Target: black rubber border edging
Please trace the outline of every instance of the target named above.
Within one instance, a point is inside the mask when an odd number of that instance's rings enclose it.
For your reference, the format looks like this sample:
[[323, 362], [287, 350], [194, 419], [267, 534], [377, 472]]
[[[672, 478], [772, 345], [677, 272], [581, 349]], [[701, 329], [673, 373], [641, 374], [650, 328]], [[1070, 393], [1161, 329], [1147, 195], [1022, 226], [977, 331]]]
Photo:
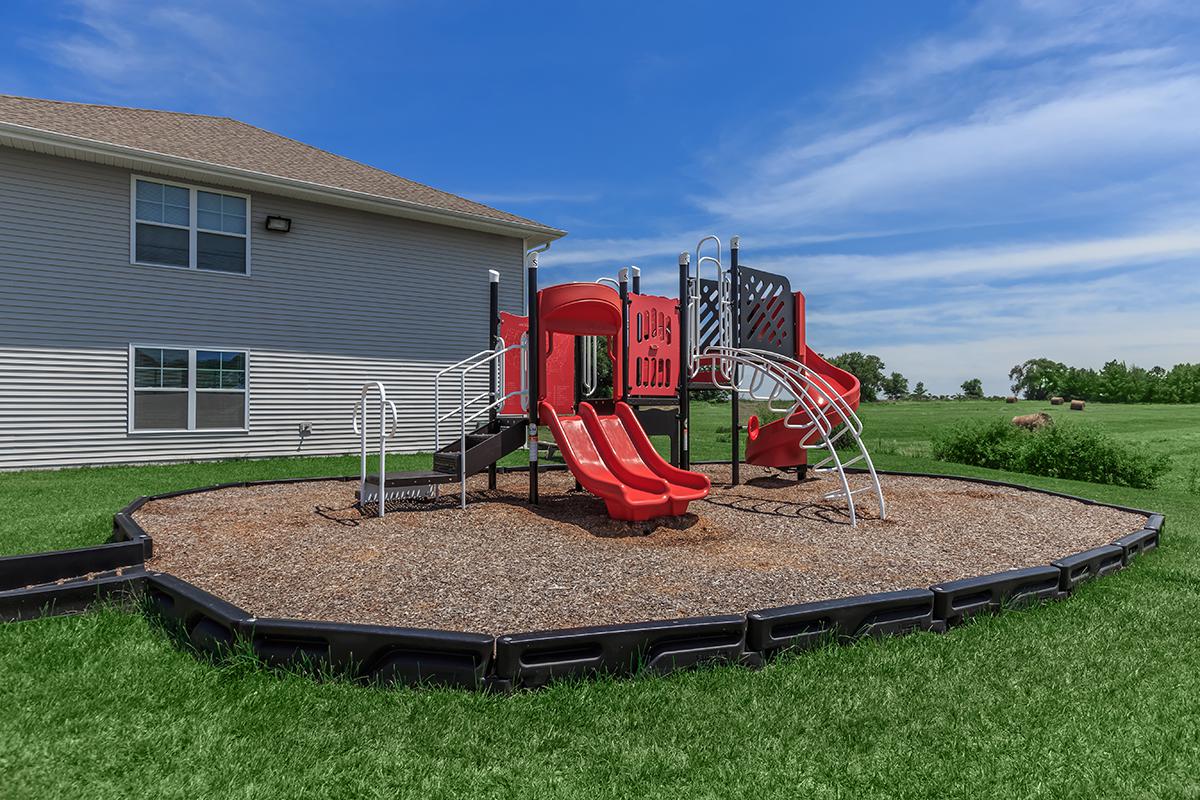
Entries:
[[808, 649], [822, 644], [919, 631], [943, 631], [975, 615], [1066, 597], [1083, 582], [1118, 571], [1158, 545], [1165, 525], [1164, 515], [995, 480], [949, 475], [882, 471], [878, 474], [962, 481], [1035, 492], [1146, 516], [1144, 527], [1119, 537], [1112, 544], [1064, 557], [1051, 564], [938, 584], [934, 587], [835, 599], [729, 615], [499, 635], [286, 619], [255, 618], [243, 609], [169, 574], [144, 571], [154, 543], [132, 516], [147, 502], [222, 489], [321, 481], [355, 481], [357, 476], [294, 478], [226, 483], [137, 498], [115, 515], [112, 542], [94, 547], [0, 558], [0, 620], [26, 619], [45, 614], [81, 610], [99, 598], [145, 594], [156, 613], [170, 624], [200, 653], [220, 658], [242, 642], [269, 666], [343, 675], [364, 683], [448, 686], [498, 690], [541, 687], [556, 679], [603, 675], [626, 676], [645, 672], [663, 674], [705, 663], [739, 663], [753, 666], [782, 651]]

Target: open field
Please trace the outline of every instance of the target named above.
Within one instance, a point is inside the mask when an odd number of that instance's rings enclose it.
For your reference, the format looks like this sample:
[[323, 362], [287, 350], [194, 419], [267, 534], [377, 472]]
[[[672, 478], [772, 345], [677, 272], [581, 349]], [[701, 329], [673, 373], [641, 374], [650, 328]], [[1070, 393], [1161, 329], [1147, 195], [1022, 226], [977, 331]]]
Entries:
[[[1010, 474], [936, 462], [929, 457], [930, 432], [963, 417], [1025, 413], [1049, 407], [1042, 403], [924, 402], [871, 405], [863, 410], [868, 442], [881, 468], [988, 476], [1167, 513], [1164, 546], [1117, 576], [1086, 586], [1067, 602], [977, 621], [943, 636], [926, 634], [787, 657], [758, 672], [721, 667], [662, 678], [558, 685], [544, 691], [499, 698], [455, 691], [382, 691], [266, 673], [247, 660], [216, 668], [182, 652], [140, 615], [114, 609], [0, 627], [0, 797], [187, 797], [472, 796], [497, 797], [854, 797], [1200, 797], [1200, 596], [1200, 406], [1091, 406], [1078, 416], [1175, 460], [1160, 490], [1136, 490]], [[355, 473], [358, 459], [345, 457], [0, 474], [0, 553], [87, 545], [107, 538], [113, 511], [135, 496], [219, 481]], [[693, 458], [722, 458], [729, 448], [725, 407], [695, 405]], [[388, 466], [426, 466], [425, 457], [402, 457]]]

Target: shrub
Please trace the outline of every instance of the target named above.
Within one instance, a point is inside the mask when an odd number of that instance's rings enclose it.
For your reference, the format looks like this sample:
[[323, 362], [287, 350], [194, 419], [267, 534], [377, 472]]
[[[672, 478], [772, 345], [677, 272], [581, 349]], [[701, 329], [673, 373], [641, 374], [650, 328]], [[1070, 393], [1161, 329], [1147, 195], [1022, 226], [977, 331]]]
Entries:
[[933, 451], [937, 459], [984, 467], [1044, 476], [1141, 488], [1153, 488], [1170, 465], [1167, 456], [1155, 456], [1121, 443], [1099, 430], [1086, 424], [1064, 423], [1048, 426], [1033, 432], [1021, 429], [1004, 420], [961, 424], [934, 438]]
[[1017, 459], [1016, 451], [1020, 449], [1022, 431], [1007, 421], [998, 419], [990, 421], [962, 423], [933, 437], [933, 455], [940, 460], [995, 469], [1010, 470]]

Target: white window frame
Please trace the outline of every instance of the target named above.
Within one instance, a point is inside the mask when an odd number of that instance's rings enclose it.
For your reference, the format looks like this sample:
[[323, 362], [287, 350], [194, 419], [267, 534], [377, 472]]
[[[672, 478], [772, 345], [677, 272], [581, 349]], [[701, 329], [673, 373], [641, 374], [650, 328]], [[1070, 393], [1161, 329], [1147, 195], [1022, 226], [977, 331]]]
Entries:
[[[152, 176], [130, 173], [130, 265], [192, 271], [205, 274], [235, 277], [249, 277], [251, 273], [251, 245], [252, 215], [251, 196], [244, 193], [222, 189], [178, 182]], [[146, 181], [189, 190], [189, 224], [186, 228], [189, 232], [189, 266], [182, 266], [138, 261], [136, 248], [137, 208], [136, 186], [138, 180]], [[200, 191], [242, 198], [246, 201], [246, 234], [240, 234], [205, 230], [204, 232], [233, 237], [242, 237], [245, 241], [245, 251], [246, 269], [244, 273], [237, 273], [197, 268], [198, 211], [197, 194]], [[143, 221], [144, 224], [183, 230], [186, 226], [164, 223]]]
[[[127, 429], [129, 435], [146, 436], [180, 434], [215, 434], [250, 433], [251, 354], [249, 348], [237, 346], [197, 346], [155, 343], [130, 343], [128, 351], [128, 384]], [[135, 429], [135, 391], [169, 391], [180, 392], [180, 388], [163, 389], [149, 388], [135, 389], [135, 365], [137, 349], [183, 350], [188, 351], [187, 428], [160, 429]], [[198, 389], [196, 385], [196, 363], [198, 351], [241, 352], [245, 357], [245, 389]], [[196, 396], [198, 391], [229, 393], [244, 392], [244, 426], [239, 428], [196, 428]]]

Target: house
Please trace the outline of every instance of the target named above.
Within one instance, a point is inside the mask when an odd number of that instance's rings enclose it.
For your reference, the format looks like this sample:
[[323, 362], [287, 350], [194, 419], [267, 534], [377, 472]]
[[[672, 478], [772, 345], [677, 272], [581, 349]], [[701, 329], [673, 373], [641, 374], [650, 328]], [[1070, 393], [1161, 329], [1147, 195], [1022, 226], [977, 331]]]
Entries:
[[432, 445], [433, 376], [440, 368], [487, 347], [488, 269], [500, 271], [501, 307], [520, 312], [525, 252], [564, 235], [563, 231], [417, 183], [229, 118], [0, 96], [0, 469], [215, 458], [333, 454], [355, 450], [350, 412], [364, 381], [383, 380], [401, 412], [395, 449], [413, 451]]

